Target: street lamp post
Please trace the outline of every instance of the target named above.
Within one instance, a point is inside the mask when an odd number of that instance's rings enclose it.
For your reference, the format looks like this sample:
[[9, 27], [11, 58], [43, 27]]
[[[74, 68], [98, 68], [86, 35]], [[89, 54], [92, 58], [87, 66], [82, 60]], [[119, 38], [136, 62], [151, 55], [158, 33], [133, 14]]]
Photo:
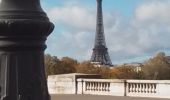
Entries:
[[47, 86], [44, 67], [44, 51], [46, 47], [45, 42], [47, 37], [52, 31], [54, 27], [54, 26], [51, 22], [50, 23], [48, 18], [42, 9], [40, 5], [40, 0], [1, 0], [0, 7], [0, 100], [49, 100], [49, 96]]

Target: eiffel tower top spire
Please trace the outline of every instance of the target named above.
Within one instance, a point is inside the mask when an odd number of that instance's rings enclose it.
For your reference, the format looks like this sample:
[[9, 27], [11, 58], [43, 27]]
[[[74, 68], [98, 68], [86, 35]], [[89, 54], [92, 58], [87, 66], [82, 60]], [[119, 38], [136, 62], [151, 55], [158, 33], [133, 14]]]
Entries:
[[102, 0], [97, 0], [97, 13], [96, 28], [96, 35], [95, 42], [95, 46], [102, 45], [106, 47], [105, 39], [104, 34], [103, 18], [102, 9]]
[[112, 65], [112, 63], [109, 56], [106, 45], [104, 33], [103, 17], [102, 8], [102, 0], [97, 0], [97, 14], [96, 27], [95, 42], [93, 51], [92, 55], [91, 60], [92, 63], [96, 63], [100, 65]]

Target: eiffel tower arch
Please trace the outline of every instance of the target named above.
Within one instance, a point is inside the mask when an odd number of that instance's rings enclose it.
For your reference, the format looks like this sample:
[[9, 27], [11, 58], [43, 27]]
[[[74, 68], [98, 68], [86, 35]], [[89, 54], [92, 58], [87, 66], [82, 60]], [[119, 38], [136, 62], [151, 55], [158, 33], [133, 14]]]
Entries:
[[95, 41], [93, 51], [91, 58], [91, 63], [93, 63], [99, 65], [112, 65], [112, 63], [110, 59], [109, 52], [108, 54], [108, 49], [106, 45], [104, 33], [103, 17], [102, 8], [102, 0], [97, 0], [97, 13], [96, 28]]

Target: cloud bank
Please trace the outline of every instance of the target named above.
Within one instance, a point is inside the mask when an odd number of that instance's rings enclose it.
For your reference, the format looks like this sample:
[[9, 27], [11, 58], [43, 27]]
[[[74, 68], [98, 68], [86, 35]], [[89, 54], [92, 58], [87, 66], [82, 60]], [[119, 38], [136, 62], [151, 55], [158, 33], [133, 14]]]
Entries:
[[[104, 19], [105, 35], [107, 47], [109, 48], [109, 52], [111, 59], [113, 63], [122, 63], [140, 61], [145, 59], [159, 51], [163, 51], [169, 54], [170, 48], [170, 44], [169, 40], [170, 36], [170, 12], [169, 14], [170, 8], [170, 1], [152, 0], [149, 2], [144, 2], [136, 7], [133, 14], [129, 19], [125, 17], [116, 11], [104, 11]], [[78, 3], [71, 4], [66, 4], [62, 6], [58, 6], [50, 9], [49, 8], [47, 12], [49, 17], [51, 21], [55, 23], [56, 27], [54, 32], [49, 37], [47, 42], [48, 48], [45, 52], [50, 53], [59, 57], [67, 56], [72, 57], [81, 61], [85, 60], [89, 60], [91, 55], [94, 42], [96, 17], [96, 8], [82, 6], [81, 2]]]

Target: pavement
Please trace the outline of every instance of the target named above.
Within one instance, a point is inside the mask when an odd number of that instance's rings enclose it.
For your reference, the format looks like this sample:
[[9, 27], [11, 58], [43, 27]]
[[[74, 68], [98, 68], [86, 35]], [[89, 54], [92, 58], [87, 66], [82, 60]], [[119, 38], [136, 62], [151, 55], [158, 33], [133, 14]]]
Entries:
[[135, 97], [126, 97], [112, 96], [108, 96], [94, 95], [51, 95], [51, 100], [170, 100], [170, 99], [156, 98], [149, 98]]

